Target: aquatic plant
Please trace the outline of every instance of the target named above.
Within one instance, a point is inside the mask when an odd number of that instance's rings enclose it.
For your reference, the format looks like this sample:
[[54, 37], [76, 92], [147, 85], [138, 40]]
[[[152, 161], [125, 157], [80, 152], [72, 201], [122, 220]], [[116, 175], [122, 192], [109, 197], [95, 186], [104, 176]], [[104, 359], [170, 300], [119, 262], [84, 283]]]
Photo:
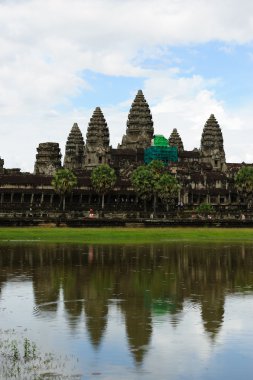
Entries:
[[35, 380], [50, 379], [81, 379], [81, 375], [77, 373], [77, 369], [75, 368], [76, 362], [75, 358], [71, 357], [65, 357], [57, 356], [49, 352], [44, 353], [40, 351], [37, 345], [26, 337], [17, 337], [15, 330], [0, 331], [0, 378], [8, 380], [17, 379]]

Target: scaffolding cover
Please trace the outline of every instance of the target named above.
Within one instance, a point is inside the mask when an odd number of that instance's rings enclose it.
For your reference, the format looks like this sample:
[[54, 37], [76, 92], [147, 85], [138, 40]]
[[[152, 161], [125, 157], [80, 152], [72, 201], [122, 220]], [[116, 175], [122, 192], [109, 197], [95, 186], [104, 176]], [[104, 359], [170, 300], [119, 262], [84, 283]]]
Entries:
[[151, 145], [155, 146], [168, 147], [168, 140], [162, 135], [154, 135], [153, 140], [153, 144]]
[[177, 162], [178, 160], [178, 152], [177, 147], [161, 146], [152, 146], [144, 150], [144, 162], [147, 164], [154, 160], [159, 160], [165, 163], [165, 164], [169, 164], [171, 162]]

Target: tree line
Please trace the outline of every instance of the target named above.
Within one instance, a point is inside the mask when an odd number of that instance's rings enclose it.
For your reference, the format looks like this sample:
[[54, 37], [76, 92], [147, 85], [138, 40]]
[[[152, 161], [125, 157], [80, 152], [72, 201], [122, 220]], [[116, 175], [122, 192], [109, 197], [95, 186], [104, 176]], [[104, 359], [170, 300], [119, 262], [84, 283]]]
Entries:
[[[146, 212], [146, 203], [153, 198], [153, 212], [156, 212], [157, 199], [160, 198], [164, 204], [167, 210], [177, 196], [180, 186], [176, 177], [169, 173], [164, 165], [161, 161], [155, 160], [147, 165], [141, 165], [134, 170], [130, 179], [134, 190], [139, 198], [144, 201], [144, 208]], [[105, 195], [114, 189], [117, 179], [117, 177], [114, 169], [107, 164], [102, 164], [95, 168], [94, 168], [91, 174], [91, 181], [93, 189], [101, 198], [101, 209], [104, 210], [104, 203]], [[63, 168], [58, 170], [55, 174], [52, 181], [52, 185], [55, 191], [60, 197], [60, 205], [63, 211], [65, 210], [65, 201], [66, 195], [72, 191], [77, 185], [77, 178], [73, 172], [68, 169]]]
[[[158, 198], [162, 201], [167, 211], [179, 194], [181, 187], [176, 176], [168, 172], [168, 168], [164, 165], [162, 161], [154, 160], [148, 164], [138, 166], [133, 172], [130, 179], [134, 190], [139, 198], [143, 200], [144, 204], [144, 211], [146, 211], [147, 201], [153, 200], [153, 212], [156, 213], [157, 202]], [[93, 189], [101, 198], [101, 209], [104, 210], [104, 203], [105, 195], [114, 189], [117, 180], [116, 171], [107, 164], [102, 164], [93, 169], [91, 176], [91, 181]], [[53, 177], [52, 184], [55, 191], [60, 197], [60, 205], [63, 211], [65, 210], [65, 199], [67, 194], [72, 192], [73, 188], [77, 187], [77, 178], [73, 172], [64, 168], [58, 170]], [[252, 201], [253, 183], [253, 166], [242, 166], [235, 176], [235, 185], [238, 192], [247, 199], [247, 204]]]

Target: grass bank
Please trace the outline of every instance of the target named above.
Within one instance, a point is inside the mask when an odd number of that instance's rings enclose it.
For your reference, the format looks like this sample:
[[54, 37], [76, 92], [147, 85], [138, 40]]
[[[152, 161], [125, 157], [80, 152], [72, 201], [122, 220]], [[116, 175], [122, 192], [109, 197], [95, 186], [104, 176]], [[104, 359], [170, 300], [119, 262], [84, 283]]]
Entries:
[[253, 229], [247, 228], [243, 229], [231, 228], [171, 228], [122, 228], [118, 227], [110, 228], [54, 228], [31, 227], [27, 228], [23, 227], [4, 227], [0, 229], [0, 242], [13, 241], [26, 241], [64, 243], [115, 244], [130, 244], [159, 243], [167, 241], [178, 241], [209, 242], [223, 242], [227, 241], [234, 242], [253, 242]]

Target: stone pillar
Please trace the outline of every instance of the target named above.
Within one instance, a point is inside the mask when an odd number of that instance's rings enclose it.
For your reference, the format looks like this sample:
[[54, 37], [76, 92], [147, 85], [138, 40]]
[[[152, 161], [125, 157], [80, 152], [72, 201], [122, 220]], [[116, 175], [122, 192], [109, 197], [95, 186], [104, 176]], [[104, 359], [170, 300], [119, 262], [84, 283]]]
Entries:
[[186, 205], [188, 205], [189, 201], [189, 194], [187, 193], [185, 193], [183, 197], [183, 203]]
[[13, 203], [13, 200], [14, 194], [15, 193], [11, 192], [11, 203]]
[[34, 193], [31, 194], [30, 204], [32, 205], [33, 203], [34, 197]]
[[1, 193], [1, 198], [0, 201], [2, 205], [4, 201], [4, 193]]
[[24, 203], [24, 193], [21, 193], [21, 203]]

